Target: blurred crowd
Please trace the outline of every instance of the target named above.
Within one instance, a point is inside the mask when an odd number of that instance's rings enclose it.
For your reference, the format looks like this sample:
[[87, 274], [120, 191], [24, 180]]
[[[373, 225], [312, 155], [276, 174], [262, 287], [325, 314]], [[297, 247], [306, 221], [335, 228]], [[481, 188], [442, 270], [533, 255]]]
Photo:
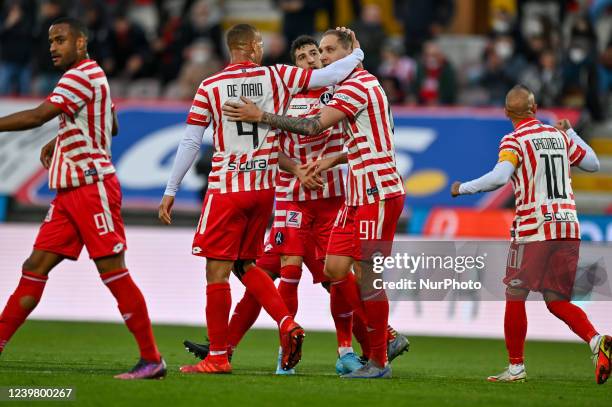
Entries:
[[[448, 34], [460, 0], [392, 0], [394, 18], [403, 28], [401, 34], [391, 32], [384, 22], [382, 6], [376, 1], [345, 0], [351, 3], [355, 18], [349, 26], [355, 30], [366, 53], [365, 68], [379, 76], [392, 103], [434, 106], [441, 105], [500, 106], [509, 87], [520, 81], [535, 90], [539, 105], [544, 107], [565, 106], [585, 110], [595, 122], [604, 119], [609, 112], [612, 81], [611, 0], [520, 0], [495, 2], [488, 8], [486, 30], [479, 35], [455, 36]], [[228, 61], [223, 42], [223, 23], [228, 0], [0, 0], [0, 95], [47, 95], [60, 75], [52, 66], [48, 49], [47, 32], [52, 20], [64, 15], [72, 15], [83, 19], [89, 29], [89, 54], [103, 66], [112, 81], [121, 85], [112, 87], [116, 97], [190, 99], [201, 79], [220, 69]], [[281, 11], [282, 30], [265, 34], [265, 64], [289, 61], [287, 50], [294, 37], [306, 33], [315, 34], [317, 13], [326, 12], [333, 25], [337, 2], [330, 0], [257, 0]]]

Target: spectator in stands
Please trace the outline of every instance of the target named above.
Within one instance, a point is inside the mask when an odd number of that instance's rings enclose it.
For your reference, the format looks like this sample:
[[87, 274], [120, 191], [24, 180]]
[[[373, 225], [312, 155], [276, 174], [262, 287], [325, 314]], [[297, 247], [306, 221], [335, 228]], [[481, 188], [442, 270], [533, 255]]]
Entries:
[[457, 89], [454, 69], [450, 62], [445, 57], [437, 43], [433, 41], [427, 41], [423, 47], [423, 53], [417, 65], [416, 79], [414, 85], [416, 95], [420, 104], [429, 106], [442, 105], [450, 105], [455, 102]]
[[223, 54], [224, 50], [222, 29], [218, 19], [214, 17], [214, 14], [209, 1], [203, 0], [197, 0], [192, 5], [177, 36], [175, 45], [178, 53], [182, 58], [186, 58], [185, 51], [190, 45], [197, 40], [208, 40], [213, 46], [213, 52], [220, 58]]
[[57, 18], [64, 14], [61, 0], [45, 0], [40, 7], [41, 22], [34, 27], [34, 46], [33, 73], [36, 78], [34, 85], [34, 94], [38, 96], [46, 96], [53, 90], [61, 74], [54, 66], [50, 57], [48, 33], [50, 27]]
[[563, 84], [563, 78], [561, 70], [557, 62], [557, 56], [553, 50], [546, 50], [541, 53], [538, 65], [531, 65], [521, 74], [520, 82], [528, 87], [533, 91], [539, 106], [544, 107], [552, 107], [559, 106], [560, 97]]
[[363, 62], [364, 68], [371, 72], [376, 72], [381, 62], [381, 44], [385, 43], [386, 35], [383, 26], [380, 6], [375, 3], [369, 3], [363, 6], [360, 19], [352, 23], [350, 28], [354, 30], [360, 42], [361, 47], [367, 56]]
[[149, 67], [151, 55], [148, 41], [143, 30], [137, 25], [130, 21], [124, 13], [120, 12], [115, 17], [113, 27], [110, 32], [109, 39], [109, 43], [111, 51], [111, 56], [104, 61], [104, 67], [106, 72], [112, 77], [119, 77], [127, 79], [132, 79], [146, 76], [149, 72]]
[[596, 63], [596, 54], [594, 50], [593, 44], [583, 37], [578, 36], [572, 40], [567, 55], [562, 64], [563, 80], [562, 102], [565, 106], [577, 108], [586, 108], [590, 114], [592, 119], [596, 121], [601, 121], [604, 117], [603, 111], [599, 97], [598, 71]]
[[183, 65], [176, 81], [170, 83], [167, 88], [165, 94], [165, 98], [176, 99], [183, 99], [188, 100], [192, 99], [198, 87], [202, 80], [218, 71], [222, 68], [222, 64], [215, 54], [213, 45], [208, 39], [198, 39], [186, 51], [187, 60]]
[[404, 104], [406, 100], [406, 96], [404, 91], [399, 81], [396, 77], [388, 76], [390, 77], [383, 77], [380, 81], [382, 87], [387, 97], [390, 104], [395, 105]]
[[416, 73], [416, 64], [414, 60], [404, 54], [404, 48], [401, 40], [394, 38], [390, 38], [386, 40], [382, 49], [382, 62], [378, 71], [378, 75], [383, 78], [390, 78], [394, 79], [401, 90], [404, 97], [411, 97], [410, 93]]
[[275, 0], [277, 5], [283, 13], [283, 26], [282, 30], [286, 41], [289, 45], [300, 35], [307, 34], [309, 35], [315, 33], [315, 19], [317, 11], [323, 8], [326, 2], [325, 0]]
[[32, 12], [23, 1], [13, 0], [8, 3], [5, 12], [0, 23], [0, 95], [16, 94], [19, 95], [28, 95], [30, 91], [31, 71], [30, 65], [32, 53], [32, 29], [33, 23], [31, 20]]
[[489, 47], [485, 50], [484, 57], [484, 64], [480, 71], [473, 79], [478, 86], [482, 88], [486, 95], [486, 100], [484, 104], [496, 106], [503, 106], [505, 102], [505, 94], [515, 85], [514, 74], [510, 72], [504, 64], [504, 57], [502, 53], [494, 47]]
[[108, 16], [105, 4], [102, 0], [88, 0], [84, 14], [85, 18], [84, 20], [88, 30], [88, 53], [92, 59], [102, 62], [108, 60], [111, 56], [111, 50], [109, 45], [110, 29], [108, 22]]
[[270, 33], [265, 39], [264, 56], [262, 61], [262, 65], [268, 66], [280, 63], [290, 63], [289, 56], [287, 50], [287, 44], [282, 34], [278, 33]]
[[411, 56], [415, 56], [419, 54], [422, 45], [425, 41], [436, 37], [441, 33], [442, 29], [450, 24], [454, 13], [454, 0], [394, 0], [395, 14], [399, 20], [403, 23], [404, 29], [406, 52]]

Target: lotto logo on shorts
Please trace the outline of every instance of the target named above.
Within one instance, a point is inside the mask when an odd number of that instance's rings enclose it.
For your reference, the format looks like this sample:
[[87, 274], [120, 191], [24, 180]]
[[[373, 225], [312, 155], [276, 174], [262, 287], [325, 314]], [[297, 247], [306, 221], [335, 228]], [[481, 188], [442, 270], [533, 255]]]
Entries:
[[287, 211], [286, 224], [287, 227], [300, 228], [301, 226], [302, 214], [301, 212], [293, 211]]
[[200, 254], [202, 251], [203, 250], [199, 247], [193, 247], [192, 250], [192, 254]]
[[123, 251], [124, 247], [124, 244], [122, 243], [117, 243], [113, 248], [113, 252], [115, 253], [119, 253]]
[[53, 214], [54, 206], [55, 205], [51, 204], [44, 220], [46, 222], [50, 222], [52, 219]]

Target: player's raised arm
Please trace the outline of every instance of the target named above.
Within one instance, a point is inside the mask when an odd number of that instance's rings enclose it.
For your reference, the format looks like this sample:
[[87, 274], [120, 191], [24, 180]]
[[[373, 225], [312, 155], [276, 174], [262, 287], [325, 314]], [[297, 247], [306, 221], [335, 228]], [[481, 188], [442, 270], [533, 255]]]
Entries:
[[35, 108], [14, 113], [0, 118], [0, 132], [26, 130], [38, 127], [58, 116], [62, 111], [59, 107], [47, 101], [45, 101]]
[[497, 165], [489, 172], [479, 178], [464, 183], [458, 182], [453, 183], [451, 190], [451, 194], [454, 198], [459, 195], [470, 194], [492, 191], [504, 186], [510, 179], [515, 170], [514, 164], [510, 161], [505, 160], [497, 163]]
[[588, 172], [597, 172], [600, 168], [600, 164], [597, 155], [593, 150], [571, 127], [571, 123], [566, 119], [561, 119], [556, 123], [554, 127], [563, 132], [570, 138], [568, 149], [569, 149], [568, 154], [570, 158], [570, 165], [576, 165], [581, 169]]
[[159, 209], [158, 217], [165, 224], [171, 224], [171, 212], [175, 196], [184, 177], [193, 164], [198, 155], [202, 141], [203, 135], [206, 128], [205, 126], [187, 124], [183, 137], [179, 145], [170, 176]]

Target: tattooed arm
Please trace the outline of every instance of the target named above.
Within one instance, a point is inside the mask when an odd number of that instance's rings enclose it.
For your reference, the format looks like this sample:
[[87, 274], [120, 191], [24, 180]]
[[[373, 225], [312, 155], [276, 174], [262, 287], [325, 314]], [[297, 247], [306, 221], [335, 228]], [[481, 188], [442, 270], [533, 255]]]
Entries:
[[231, 102], [226, 102], [223, 107], [224, 114], [229, 117], [229, 121], [239, 121], [269, 124], [271, 127], [303, 135], [315, 135], [343, 120], [347, 115], [341, 111], [330, 107], [324, 107], [316, 116], [308, 118], [298, 117], [291, 117], [264, 112], [256, 106], [253, 102], [241, 96], [242, 104]]

